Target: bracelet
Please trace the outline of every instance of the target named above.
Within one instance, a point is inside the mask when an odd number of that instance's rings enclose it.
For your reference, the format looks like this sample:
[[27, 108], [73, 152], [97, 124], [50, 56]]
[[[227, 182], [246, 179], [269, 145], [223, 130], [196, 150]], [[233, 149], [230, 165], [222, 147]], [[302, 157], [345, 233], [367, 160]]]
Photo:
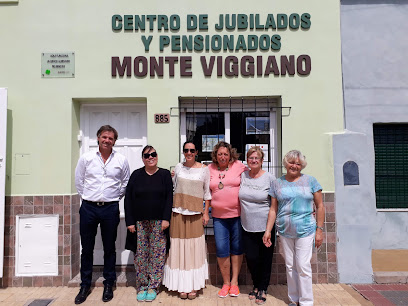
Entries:
[[322, 229], [320, 230], [324, 231], [324, 228], [316, 225], [316, 229]]

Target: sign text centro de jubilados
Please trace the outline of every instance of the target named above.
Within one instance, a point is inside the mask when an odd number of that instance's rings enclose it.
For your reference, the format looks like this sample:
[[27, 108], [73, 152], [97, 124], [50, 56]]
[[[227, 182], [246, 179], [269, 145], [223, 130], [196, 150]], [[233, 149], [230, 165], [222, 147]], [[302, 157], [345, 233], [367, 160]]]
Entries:
[[[155, 43], [161, 53], [166, 50], [176, 53], [189, 53], [194, 52], [207, 54], [199, 57], [200, 64], [204, 76], [233, 77], [242, 76], [246, 77], [255, 76], [260, 77], [290, 75], [308, 76], [311, 71], [311, 58], [308, 54], [292, 55], [267, 55], [271, 53], [275, 54], [280, 51], [283, 39], [280, 34], [276, 34], [288, 29], [292, 31], [308, 31], [311, 26], [311, 15], [307, 13], [294, 13], [290, 14], [268, 14], [264, 16], [260, 14], [219, 14], [217, 22], [213, 25], [209, 25], [208, 14], [192, 15], [186, 15], [183, 21], [179, 15], [112, 15], [112, 29], [115, 33], [126, 32], [136, 32], [143, 33], [140, 38], [146, 52], [150, 52]], [[111, 62], [111, 74], [114, 78], [118, 76], [137, 77], [156, 76], [161, 77], [165, 76], [174, 77], [177, 73], [183, 77], [193, 77], [192, 71], [193, 61], [192, 56], [137, 56], [133, 58], [129, 56], [120, 57], [112, 55]], [[222, 51], [233, 53], [241, 52], [240, 56], [234, 55], [210, 55]], [[185, 25], [188, 35], [176, 35], [181, 28], [181, 24]], [[199, 32], [208, 32], [209, 27], [213, 27], [218, 34], [212, 35]], [[250, 52], [260, 51], [266, 55], [251, 56]], [[165, 31], [166, 35], [154, 34], [148, 34], [156, 30], [160, 32]]]

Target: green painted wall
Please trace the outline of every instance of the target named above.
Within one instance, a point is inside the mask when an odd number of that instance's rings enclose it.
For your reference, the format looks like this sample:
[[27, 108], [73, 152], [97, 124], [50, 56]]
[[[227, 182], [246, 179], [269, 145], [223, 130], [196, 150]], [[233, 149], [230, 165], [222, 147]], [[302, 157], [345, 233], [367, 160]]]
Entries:
[[[169, 125], [158, 125], [153, 122], [153, 113], [170, 113], [170, 107], [178, 107], [178, 96], [282, 96], [282, 106], [292, 106], [291, 115], [282, 119], [282, 153], [294, 148], [302, 150], [310, 163], [304, 172], [316, 176], [326, 191], [334, 191], [331, 139], [330, 133], [343, 130], [343, 115], [341, 79], [339, 1], [244, 1], [152, 1], [63, 1], [45, 0], [43, 1], [22, 1], [15, 5], [0, 5], [0, 35], [1, 39], [0, 58], [0, 87], [8, 87], [9, 119], [6, 192], [10, 195], [37, 194], [64, 194], [75, 192], [73, 185], [73, 172], [79, 153], [76, 139], [79, 129], [79, 108], [81, 99], [126, 97], [131, 98], [145, 98], [147, 102], [148, 130], [148, 142], [156, 147], [160, 153], [160, 165], [165, 168], [178, 162], [179, 127], [178, 118], [172, 117]], [[251, 77], [247, 78], [204, 77], [199, 60], [200, 55], [234, 55], [240, 58], [244, 55], [276, 55], [292, 55], [308, 54], [313, 62], [310, 76]], [[280, 51], [260, 52], [193, 52], [189, 53], [165, 51], [159, 52], [158, 35], [255, 34], [281, 35], [282, 45]], [[175, 78], [165, 77], [161, 78], [111, 77], [111, 57], [135, 56], [193, 56], [193, 78], [180, 78], [177, 65]], [[214, 27], [219, 14], [241, 13], [245, 14], [258, 13], [265, 18], [267, 13], [307, 13], [311, 14], [312, 24], [310, 30], [252, 31], [215, 32]], [[140, 37], [143, 33], [111, 31], [111, 17], [115, 14], [178, 14], [182, 20], [180, 32], [175, 33], [155, 30], [144, 34], [154, 36], [150, 52], [146, 53]], [[41, 52], [64, 52], [75, 51], [75, 78], [51, 79], [41, 79]], [[209, 30], [205, 32], [187, 32], [184, 21], [187, 14], [209, 14]], [[29, 154], [29, 170], [27, 175], [16, 175], [16, 154]]]

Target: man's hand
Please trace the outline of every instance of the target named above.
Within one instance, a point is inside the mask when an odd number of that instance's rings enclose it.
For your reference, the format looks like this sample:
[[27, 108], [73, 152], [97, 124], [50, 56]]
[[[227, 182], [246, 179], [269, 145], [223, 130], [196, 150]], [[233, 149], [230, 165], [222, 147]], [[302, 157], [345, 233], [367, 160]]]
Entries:
[[128, 226], [127, 229], [132, 233], [134, 233], [136, 231], [135, 226], [136, 225], [130, 225], [132, 226]]
[[162, 220], [161, 227], [162, 231], [163, 231], [169, 227], [169, 221], [165, 220]]

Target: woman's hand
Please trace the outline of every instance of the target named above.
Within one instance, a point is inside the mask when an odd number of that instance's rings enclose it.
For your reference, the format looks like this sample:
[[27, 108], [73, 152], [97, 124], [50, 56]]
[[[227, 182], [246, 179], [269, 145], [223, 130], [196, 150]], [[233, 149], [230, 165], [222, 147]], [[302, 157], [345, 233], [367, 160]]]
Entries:
[[203, 223], [203, 226], [206, 226], [208, 224], [209, 220], [209, 216], [208, 212], [204, 212], [203, 215], [202, 219]]
[[169, 227], [169, 221], [166, 220], [162, 220], [161, 226], [161, 230], [163, 231]]
[[318, 248], [322, 245], [323, 239], [323, 231], [321, 229], [317, 228], [316, 230], [315, 241], [315, 247]]
[[175, 172], [174, 168], [171, 172], [171, 177], [173, 178], [175, 176]]
[[[316, 206], [316, 222], [317, 226], [324, 227], [325, 211], [322, 198], [322, 191], [320, 190], [313, 194], [314, 200], [314, 202]], [[320, 247], [323, 241], [323, 232], [321, 229], [317, 228], [316, 227], [315, 243], [315, 247], [318, 248]]]
[[271, 237], [271, 232], [273, 228], [276, 218], [277, 213], [278, 205], [277, 199], [272, 197], [271, 200], [271, 205], [269, 210], [266, 228], [265, 232], [262, 239], [265, 246], [268, 247], [272, 246]]
[[266, 247], [270, 247], [272, 245], [271, 238], [271, 232], [269, 231], [265, 231], [264, 236], [263, 234], [263, 239], [262, 239], [264, 244]]
[[127, 229], [132, 233], [134, 233], [136, 231], [135, 226], [136, 225], [130, 225], [132, 226], [128, 226]]

